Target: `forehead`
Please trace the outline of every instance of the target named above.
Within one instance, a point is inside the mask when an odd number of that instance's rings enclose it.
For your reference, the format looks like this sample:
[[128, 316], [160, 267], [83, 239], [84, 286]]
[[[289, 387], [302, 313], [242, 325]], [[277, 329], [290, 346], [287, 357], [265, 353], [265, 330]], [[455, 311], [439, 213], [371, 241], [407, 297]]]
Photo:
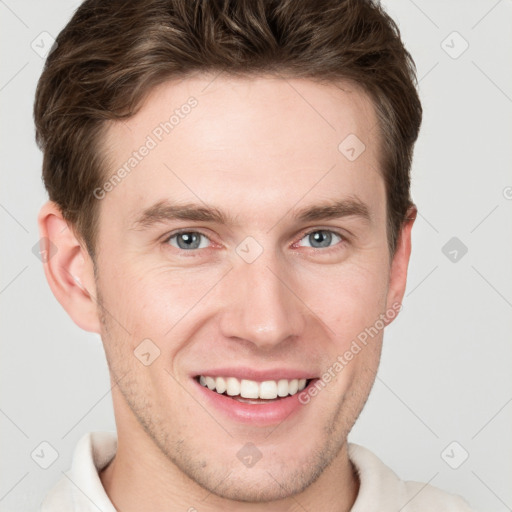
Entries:
[[[373, 136], [377, 123], [373, 105], [367, 94], [354, 84], [347, 82], [321, 83], [308, 79], [279, 78], [266, 76], [252, 76], [236, 77], [220, 75], [200, 74], [180, 80], [169, 81], [154, 88], [146, 97], [138, 113], [127, 121], [112, 123], [109, 132], [111, 143], [121, 135], [125, 142], [137, 145], [141, 134], [150, 134], [165, 145], [172, 144], [173, 140], [181, 142], [192, 132], [205, 151], [211, 149], [245, 150], [249, 147], [255, 149], [262, 142], [268, 150], [268, 140], [273, 139], [278, 150], [290, 147], [300, 154], [299, 143], [314, 138], [315, 142], [324, 141], [319, 150], [327, 147], [336, 149], [340, 138], [351, 133], [358, 134], [369, 143], [368, 137]], [[305, 153], [310, 153], [310, 148], [303, 145]]]
[[372, 102], [358, 87], [348, 83], [322, 84], [306, 79], [284, 79], [272, 77], [234, 77], [203, 74], [178, 81], [167, 82], [153, 89], [136, 115], [126, 121], [111, 123], [108, 128], [105, 146], [111, 164], [105, 180], [118, 175], [101, 205], [102, 210], [115, 209], [127, 227], [145, 209], [157, 202], [169, 199], [200, 202], [239, 210], [243, 221], [243, 210], [267, 223], [262, 210], [282, 205], [279, 212], [301, 200], [301, 207], [318, 198], [339, 198], [345, 196], [356, 196], [369, 202], [382, 200], [383, 184], [379, 169], [379, 139], [376, 116]]

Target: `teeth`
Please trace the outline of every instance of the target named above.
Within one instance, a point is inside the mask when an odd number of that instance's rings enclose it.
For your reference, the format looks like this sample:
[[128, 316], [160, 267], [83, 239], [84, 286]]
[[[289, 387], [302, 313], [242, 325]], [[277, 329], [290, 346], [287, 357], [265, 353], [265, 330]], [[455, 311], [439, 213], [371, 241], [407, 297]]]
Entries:
[[245, 380], [241, 380], [240, 393], [241, 397], [246, 398], [252, 398], [254, 399], [259, 398], [259, 384], [255, 381], [247, 380], [243, 379]]
[[278, 389], [276, 381], [265, 381], [260, 383], [259, 388], [259, 397], [265, 399], [273, 399], [277, 398], [278, 394]]
[[199, 381], [201, 385], [215, 391], [220, 394], [226, 393], [229, 396], [238, 396], [248, 399], [263, 399], [272, 400], [278, 397], [285, 397], [290, 395], [294, 395], [305, 388], [307, 383], [306, 379], [282, 379], [278, 381], [271, 380], [260, 382], [244, 379], [240, 380], [233, 377], [220, 377], [200, 376]]
[[284, 397], [288, 395], [288, 389], [289, 387], [288, 380], [282, 379], [280, 380], [279, 380], [277, 384], [277, 388], [278, 396], [280, 397]]
[[225, 379], [221, 377], [219, 377], [215, 379], [215, 387], [217, 392], [221, 394], [225, 392], [227, 388], [227, 385]]
[[211, 377], [205, 377], [206, 385], [210, 390], [212, 390], [216, 388], [216, 380]]
[[240, 382], [237, 378], [230, 377], [226, 379], [226, 391], [227, 395], [231, 396], [235, 396], [240, 395], [240, 389], [241, 387]]

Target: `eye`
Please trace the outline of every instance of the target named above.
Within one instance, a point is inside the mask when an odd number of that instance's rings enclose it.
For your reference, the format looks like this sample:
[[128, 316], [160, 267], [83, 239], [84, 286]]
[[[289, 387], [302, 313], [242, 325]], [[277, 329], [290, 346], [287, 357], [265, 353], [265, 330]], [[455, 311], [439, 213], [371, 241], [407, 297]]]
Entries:
[[300, 240], [305, 240], [311, 245], [307, 245], [307, 246], [318, 249], [327, 248], [332, 247], [332, 242], [341, 242], [344, 240], [342, 236], [335, 231], [327, 230], [315, 230], [305, 234], [305, 236]]
[[[196, 231], [181, 231], [170, 234], [163, 242], [180, 250], [190, 252], [195, 250], [208, 248], [210, 244], [210, 239], [203, 233]], [[345, 237], [335, 231], [324, 229], [316, 229], [305, 234], [300, 241], [306, 240], [306, 247], [310, 247], [314, 249], [328, 249], [335, 246], [341, 242], [345, 241]], [[295, 245], [302, 246], [300, 242]]]
[[[172, 234], [164, 241], [172, 246], [182, 250], [190, 250], [207, 248], [209, 240], [205, 235], [199, 232], [193, 231], [184, 231]], [[207, 241], [206, 243], [202, 243], [202, 239]]]

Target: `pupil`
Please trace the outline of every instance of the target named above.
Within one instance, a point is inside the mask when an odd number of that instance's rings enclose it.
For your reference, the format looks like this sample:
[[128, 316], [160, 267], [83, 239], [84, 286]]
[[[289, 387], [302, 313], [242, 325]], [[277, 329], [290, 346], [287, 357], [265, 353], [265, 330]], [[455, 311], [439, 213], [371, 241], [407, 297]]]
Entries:
[[[313, 247], [327, 247], [330, 245], [332, 238], [332, 234], [326, 231], [318, 231], [310, 235], [310, 242]], [[318, 243], [321, 245], [315, 245], [313, 244]], [[314, 243], [311, 243], [312, 240]]]

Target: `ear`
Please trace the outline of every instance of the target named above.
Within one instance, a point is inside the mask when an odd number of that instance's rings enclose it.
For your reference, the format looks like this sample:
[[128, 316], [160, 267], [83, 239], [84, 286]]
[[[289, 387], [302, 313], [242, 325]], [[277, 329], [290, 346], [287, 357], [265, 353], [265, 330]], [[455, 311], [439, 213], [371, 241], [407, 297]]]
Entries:
[[[386, 311], [393, 310], [398, 314], [397, 303], [401, 306], [406, 287], [408, 266], [411, 252], [411, 235], [412, 227], [416, 218], [417, 212], [417, 208], [413, 205], [408, 209], [406, 218], [401, 227], [397, 243], [397, 247], [391, 263], [390, 274], [387, 298], [387, 306]], [[396, 315], [387, 321], [388, 325], [398, 315]]]
[[100, 333], [100, 323], [97, 310], [96, 291], [93, 262], [83, 243], [78, 240], [72, 227], [64, 218], [58, 205], [51, 201], [49, 201], [42, 206], [38, 216], [38, 221], [40, 237], [40, 252], [45, 274], [50, 287], [56, 298], [72, 319], [78, 326], [87, 331]]

